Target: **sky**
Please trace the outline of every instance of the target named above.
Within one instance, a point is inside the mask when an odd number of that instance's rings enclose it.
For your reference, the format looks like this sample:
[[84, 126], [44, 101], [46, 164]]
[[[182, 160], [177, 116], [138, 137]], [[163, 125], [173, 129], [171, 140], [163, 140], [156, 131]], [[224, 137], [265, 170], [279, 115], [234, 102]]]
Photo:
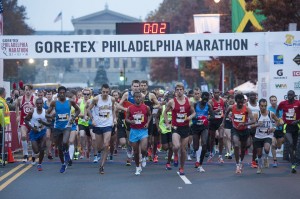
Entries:
[[60, 12], [62, 12], [62, 16], [63, 28], [64, 31], [70, 31], [74, 30], [73, 26], [71, 22], [72, 17], [77, 18], [101, 11], [105, 9], [105, 4], [107, 4], [109, 9], [110, 10], [124, 14], [132, 17], [139, 18], [145, 20], [148, 13], [157, 9], [164, 0], [18, 0], [18, 6], [22, 5], [26, 7], [27, 18], [26, 23], [35, 30], [40, 31], [42, 30], [59, 31], [61, 30], [61, 21], [54, 23], [55, 19]]

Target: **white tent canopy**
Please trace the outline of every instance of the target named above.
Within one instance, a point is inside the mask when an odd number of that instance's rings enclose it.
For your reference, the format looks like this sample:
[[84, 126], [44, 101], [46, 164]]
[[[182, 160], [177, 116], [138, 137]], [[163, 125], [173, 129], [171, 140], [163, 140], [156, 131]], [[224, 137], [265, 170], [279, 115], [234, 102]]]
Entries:
[[258, 90], [257, 85], [258, 84], [255, 84], [249, 81], [246, 82], [234, 88], [234, 91], [241, 91], [245, 94], [246, 93], [252, 92], [252, 91], [257, 93]]

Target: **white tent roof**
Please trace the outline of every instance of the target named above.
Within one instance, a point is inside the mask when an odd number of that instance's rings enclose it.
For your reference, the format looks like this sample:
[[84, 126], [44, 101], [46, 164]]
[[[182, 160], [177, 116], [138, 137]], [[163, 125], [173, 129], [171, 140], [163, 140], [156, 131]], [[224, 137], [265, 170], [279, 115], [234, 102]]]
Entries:
[[245, 94], [246, 93], [253, 92], [251, 91], [257, 92], [258, 88], [257, 90], [257, 84], [254, 84], [249, 81], [246, 82], [234, 88], [235, 92], [236, 90], [241, 91]]

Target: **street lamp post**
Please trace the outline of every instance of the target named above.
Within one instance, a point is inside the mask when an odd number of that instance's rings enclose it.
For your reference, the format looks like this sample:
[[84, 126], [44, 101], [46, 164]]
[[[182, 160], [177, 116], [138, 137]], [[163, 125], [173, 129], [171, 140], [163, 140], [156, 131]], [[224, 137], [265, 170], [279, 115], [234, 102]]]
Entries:
[[48, 60], [45, 60], [44, 59], [43, 64], [45, 71], [45, 84], [47, 80], [47, 72]]

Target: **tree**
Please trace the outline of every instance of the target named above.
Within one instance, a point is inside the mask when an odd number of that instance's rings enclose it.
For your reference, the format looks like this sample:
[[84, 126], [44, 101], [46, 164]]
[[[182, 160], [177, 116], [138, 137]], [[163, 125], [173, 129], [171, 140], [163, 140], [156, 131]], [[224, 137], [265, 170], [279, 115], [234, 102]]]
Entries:
[[107, 84], [109, 83], [109, 79], [108, 81], [106, 70], [105, 70], [103, 65], [100, 65], [98, 68], [94, 81], [94, 87], [100, 87], [103, 86], [101, 85], [105, 83]]
[[[18, 0], [2, 0], [3, 6], [3, 15], [4, 25], [3, 27], [4, 35], [30, 35], [35, 31], [25, 23], [26, 18], [27, 20], [26, 13], [26, 8], [23, 6], [18, 6]], [[13, 80], [13, 81], [17, 81], [18, 73], [18, 67], [21, 60], [4, 60], [4, 80], [8, 81]]]

